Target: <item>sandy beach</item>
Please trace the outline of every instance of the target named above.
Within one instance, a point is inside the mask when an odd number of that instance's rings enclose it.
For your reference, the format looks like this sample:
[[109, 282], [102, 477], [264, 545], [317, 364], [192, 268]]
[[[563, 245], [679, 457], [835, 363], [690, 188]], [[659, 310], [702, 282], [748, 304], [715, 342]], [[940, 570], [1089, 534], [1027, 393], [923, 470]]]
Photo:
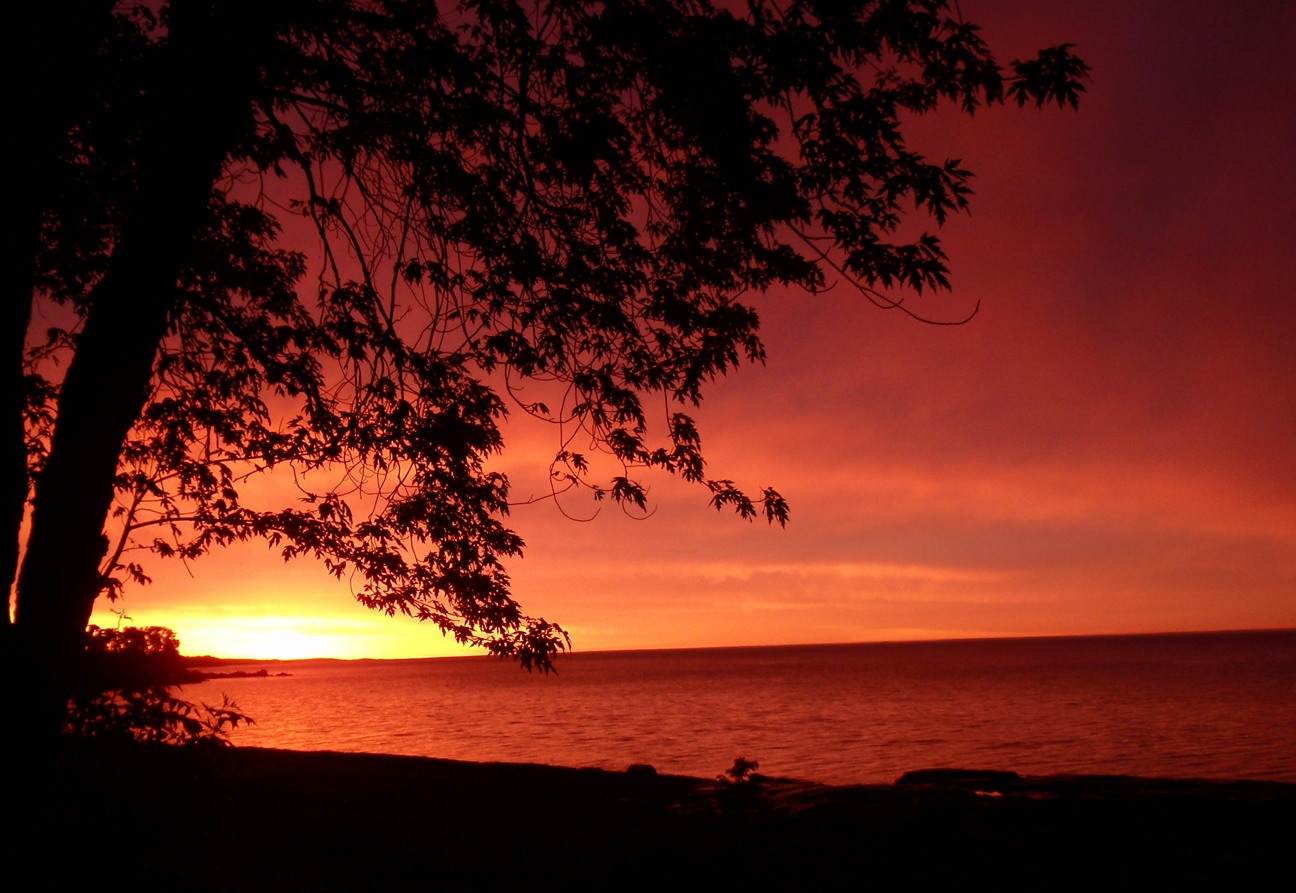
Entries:
[[239, 748], [201, 751], [161, 747], [119, 748], [69, 740], [32, 782], [31, 818], [17, 850], [39, 873], [83, 881], [197, 889], [637, 889], [702, 885], [721, 889], [830, 888], [983, 882], [1045, 889], [1087, 885], [1255, 888], [1289, 871], [1296, 832], [1296, 784], [1145, 779], [1103, 776], [1041, 776], [944, 770], [910, 773], [898, 784], [834, 787], [763, 777], [742, 785], [661, 774], [377, 755]]

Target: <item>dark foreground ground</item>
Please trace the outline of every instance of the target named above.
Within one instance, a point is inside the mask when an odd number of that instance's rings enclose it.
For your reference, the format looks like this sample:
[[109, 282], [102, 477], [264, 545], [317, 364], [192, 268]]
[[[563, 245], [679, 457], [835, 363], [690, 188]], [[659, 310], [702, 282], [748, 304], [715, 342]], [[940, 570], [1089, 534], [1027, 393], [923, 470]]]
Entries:
[[871, 889], [987, 886], [1032, 889], [1083, 887], [1265, 889], [1296, 878], [1296, 784], [1170, 781], [1115, 777], [1038, 777], [950, 772], [914, 773], [895, 786], [826, 787], [775, 779], [735, 786], [691, 778], [506, 764], [478, 764], [393, 756], [295, 752], [248, 748], [201, 752], [162, 747], [115, 749], [71, 742], [28, 781], [24, 817], [9, 838], [11, 864], [27, 861], [33, 884], [8, 889], [62, 889], [67, 881], [121, 888], [373, 890], [718, 889]]

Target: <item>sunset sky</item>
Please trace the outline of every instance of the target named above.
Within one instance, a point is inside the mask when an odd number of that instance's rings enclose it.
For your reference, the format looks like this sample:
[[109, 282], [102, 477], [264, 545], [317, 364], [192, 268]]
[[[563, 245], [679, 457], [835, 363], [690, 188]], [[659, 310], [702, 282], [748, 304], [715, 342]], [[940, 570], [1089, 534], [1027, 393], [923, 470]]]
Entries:
[[[775, 486], [792, 504], [786, 530], [709, 509], [704, 492], [661, 475], [649, 477], [654, 514], [636, 521], [610, 505], [589, 523], [572, 522], [549, 501], [517, 508], [511, 520], [529, 547], [509, 568], [523, 609], [564, 625], [578, 650], [934, 638], [1296, 627], [1296, 5], [1289, 2], [1022, 2], [962, 0], [1002, 62], [1060, 42], [1073, 42], [1094, 73], [1079, 110], [997, 108], [968, 119], [951, 110], [913, 123], [912, 143], [931, 154], [959, 157], [976, 175], [972, 212], [944, 227], [954, 293], [912, 299], [913, 308], [938, 319], [958, 319], [980, 301], [980, 313], [964, 327], [932, 327], [876, 308], [845, 286], [820, 296], [774, 292], [748, 298], [760, 311], [769, 361], [718, 382], [697, 414], [711, 473], [748, 489]], [[137, 625], [164, 624], [177, 630], [185, 652], [250, 657], [402, 657], [457, 653], [434, 627], [368, 611], [312, 561], [286, 565], [260, 544], [248, 544], [191, 565], [152, 564], [153, 586], [129, 590], [122, 606]], [[546, 471], [556, 445], [552, 430], [520, 421], [505, 429], [509, 448], [499, 461], [519, 498], [547, 492]], [[563, 501], [567, 515], [589, 517], [592, 503]], [[102, 603], [94, 622], [116, 623]]]

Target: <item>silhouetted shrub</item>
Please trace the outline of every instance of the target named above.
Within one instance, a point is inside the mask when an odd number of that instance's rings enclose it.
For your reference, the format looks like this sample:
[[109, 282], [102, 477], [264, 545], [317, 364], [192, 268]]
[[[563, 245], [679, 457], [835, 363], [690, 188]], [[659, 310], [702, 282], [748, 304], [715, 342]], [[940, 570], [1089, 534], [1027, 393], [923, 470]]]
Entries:
[[732, 784], [750, 783], [752, 772], [759, 768], [759, 762], [747, 760], [743, 757], [738, 757], [731, 768], [721, 775], [717, 776], [717, 780]]

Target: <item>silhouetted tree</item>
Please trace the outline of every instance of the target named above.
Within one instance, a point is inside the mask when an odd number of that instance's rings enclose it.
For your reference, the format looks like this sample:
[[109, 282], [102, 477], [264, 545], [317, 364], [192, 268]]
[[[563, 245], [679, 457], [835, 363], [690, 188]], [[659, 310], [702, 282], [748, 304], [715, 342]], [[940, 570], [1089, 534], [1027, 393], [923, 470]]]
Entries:
[[188, 667], [179, 652], [179, 641], [174, 631], [165, 627], [126, 627], [114, 629], [104, 628], [91, 624], [85, 634], [85, 656], [80, 675], [85, 682], [82, 688], [92, 693], [110, 689], [140, 689], [158, 686], [169, 686], [201, 681], [202, 675]]
[[[466, 2], [453, 11], [409, 0], [180, 0], [158, 7], [44, 3], [6, 32], [33, 95], [10, 90], [10, 143], [22, 143], [4, 187], [19, 231], [5, 246], [12, 270], [7, 351], [5, 554], [17, 575], [15, 617], [3, 644], [31, 722], [57, 729], [94, 600], [146, 575], [128, 549], [192, 559], [229, 542], [261, 537], [288, 557], [315, 555], [338, 577], [354, 573], [364, 605], [427, 619], [458, 639], [545, 669], [566, 640], [560, 627], [521, 614], [501, 563], [524, 545], [506, 525], [508, 482], [486, 464], [500, 446], [505, 400], [560, 427], [553, 484], [642, 508], [641, 469], [660, 468], [703, 486], [714, 505], [784, 523], [788, 507], [773, 489], [753, 497], [705, 471], [697, 430], [686, 412], [710, 379], [764, 355], [744, 292], [844, 278], [881, 306], [900, 306], [873, 288], [947, 288], [945, 260], [936, 237], [898, 238], [903, 211], [915, 209], [939, 222], [967, 205], [969, 173], [952, 160], [930, 160], [906, 147], [901, 120], [949, 100], [967, 114], [985, 102], [1076, 104], [1086, 67], [1062, 45], [1002, 70], [973, 26], [943, 0], [755, 1], [718, 8], [705, 0]], [[287, 464], [302, 478], [307, 506], [260, 508], [241, 500], [242, 481]], [[309, 220], [324, 247], [316, 265], [279, 234], [287, 219]], [[574, 433], [620, 462], [624, 472], [595, 481]], [[551, 407], [520, 393], [519, 382], [544, 382], [559, 397]], [[644, 397], [665, 396], [655, 442]], [[26, 503], [32, 508], [21, 569], [16, 563]], [[26, 333], [36, 305], [49, 331]]]

